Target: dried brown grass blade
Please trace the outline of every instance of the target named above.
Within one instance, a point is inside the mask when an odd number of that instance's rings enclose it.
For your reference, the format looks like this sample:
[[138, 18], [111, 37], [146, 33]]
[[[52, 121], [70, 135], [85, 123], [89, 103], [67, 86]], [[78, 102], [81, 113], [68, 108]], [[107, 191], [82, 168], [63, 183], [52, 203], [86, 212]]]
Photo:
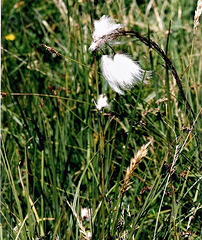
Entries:
[[123, 184], [122, 184], [119, 194], [119, 196], [128, 190], [129, 187], [131, 183], [130, 184], [130, 179], [134, 171], [137, 167], [139, 163], [140, 163], [142, 158], [143, 158], [147, 155], [148, 151], [148, 147], [151, 142], [150, 140], [146, 145], [143, 145], [139, 151], [135, 154], [134, 158], [132, 158], [130, 162], [130, 166], [127, 168]]
[[89, 238], [87, 233], [86, 232], [81, 220], [80, 221], [79, 217], [76, 212], [72, 205], [71, 205], [67, 199], [66, 200], [66, 201], [68, 205], [72, 211], [73, 214], [76, 218], [77, 222], [79, 226], [79, 230], [82, 235], [83, 235], [83, 239], [90, 240], [90, 238]]
[[199, 19], [202, 12], [202, 0], [198, 0], [197, 5], [196, 12], [195, 10], [194, 23], [194, 35], [196, 33], [198, 25], [199, 25]]

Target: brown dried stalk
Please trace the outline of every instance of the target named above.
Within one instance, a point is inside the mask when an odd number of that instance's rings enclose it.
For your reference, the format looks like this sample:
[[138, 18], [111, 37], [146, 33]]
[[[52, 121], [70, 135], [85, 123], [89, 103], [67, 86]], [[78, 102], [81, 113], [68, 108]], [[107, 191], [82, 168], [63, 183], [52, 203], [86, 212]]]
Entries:
[[78, 224], [80, 233], [81, 233], [83, 238], [82, 239], [90, 240], [90, 238], [88, 236], [87, 232], [86, 232], [81, 220], [80, 221], [79, 217], [76, 212], [72, 205], [72, 203], [71, 205], [67, 199], [66, 200], [66, 201], [68, 205], [72, 211], [72, 212], [76, 219]]
[[127, 168], [125, 176], [124, 181], [120, 190], [119, 197], [122, 196], [120, 195], [127, 191], [131, 183], [130, 182], [131, 176], [132, 176], [135, 169], [136, 169], [142, 158], [146, 156], [148, 151], [147, 147], [148, 147], [151, 142], [146, 143], [148, 144], [142, 146], [140, 150], [135, 154], [134, 158], [132, 158], [130, 162], [130, 166]]
[[199, 19], [202, 12], [202, 0], [198, 0], [197, 5], [196, 12], [195, 10], [194, 23], [194, 34], [195, 34], [197, 30], [197, 26], [199, 25]]
[[195, 119], [195, 115], [186, 97], [182, 86], [181, 81], [173, 64], [171, 60], [167, 57], [165, 53], [158, 45], [158, 44], [151, 40], [146, 38], [146, 37], [141, 36], [138, 32], [134, 31], [121, 31], [123, 32], [119, 33], [120, 37], [122, 35], [128, 36], [126, 35], [134, 36], [137, 38], [146, 45], [155, 50], [164, 60], [168, 66], [171, 70], [173, 76], [176, 80], [176, 82], [178, 86], [180, 93], [185, 103], [188, 110], [192, 113], [193, 119]]

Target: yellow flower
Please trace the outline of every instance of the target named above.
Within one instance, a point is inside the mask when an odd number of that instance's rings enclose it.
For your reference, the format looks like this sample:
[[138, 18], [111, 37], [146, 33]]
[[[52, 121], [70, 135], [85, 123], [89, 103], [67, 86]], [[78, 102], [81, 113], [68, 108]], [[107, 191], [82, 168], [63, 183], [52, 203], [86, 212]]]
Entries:
[[15, 35], [13, 34], [7, 34], [9, 35], [5, 36], [5, 39], [8, 40], [12, 41], [15, 40]]

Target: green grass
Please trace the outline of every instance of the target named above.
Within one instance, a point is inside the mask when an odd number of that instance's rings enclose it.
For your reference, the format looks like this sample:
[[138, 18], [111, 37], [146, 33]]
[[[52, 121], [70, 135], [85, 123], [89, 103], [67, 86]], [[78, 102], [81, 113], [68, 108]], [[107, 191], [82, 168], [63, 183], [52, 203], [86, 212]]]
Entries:
[[[67, 11], [50, 0], [42, 1], [24, 1], [21, 6], [13, 7], [18, 2], [14, 0], [7, 1], [2, 0], [2, 27], [1, 84], [3, 95], [1, 102], [1, 118], [0, 221], [0, 239], [70, 239], [82, 239], [90, 231], [93, 239], [184, 239], [183, 234], [190, 232], [189, 239], [201, 239], [201, 164], [199, 144], [201, 137], [200, 115], [201, 103], [200, 81], [201, 77], [201, 55], [200, 45], [201, 39], [200, 24], [197, 34], [193, 36], [193, 21], [196, 4], [191, 1], [155, 1], [156, 5], [146, 16], [146, 10], [149, 1], [64, 1]], [[187, 99], [197, 120], [192, 131], [193, 116], [186, 106], [175, 80], [160, 55], [134, 37], [127, 38], [121, 37], [124, 44], [115, 46], [115, 50], [129, 53], [145, 70], [152, 70], [152, 78], [146, 86], [136, 86], [122, 97], [111, 90], [101, 74], [100, 65], [101, 52], [97, 52], [96, 57], [88, 49], [92, 40], [93, 19], [98, 19], [104, 14], [109, 15], [126, 25], [127, 30], [134, 30], [156, 42], [165, 51], [177, 70]], [[148, 152], [132, 175], [130, 188], [120, 196], [119, 191], [131, 159], [139, 149], [151, 140]], [[111, 108], [98, 114], [94, 104], [100, 93], [107, 93]], [[91, 208], [90, 221], [81, 218], [81, 208]], [[47, 51], [41, 43], [55, 48], [62, 55], [57, 57]], [[170, 176], [170, 169], [177, 155], [174, 171]], [[14, 34], [15, 40], [8, 40], [8, 34]], [[167, 32], [171, 21], [169, 40]], [[104, 166], [102, 175], [101, 163], [103, 159]], [[105, 52], [111, 52], [106, 47]], [[144, 186], [146, 190], [140, 193]], [[180, 149], [179, 155], [175, 152]]]

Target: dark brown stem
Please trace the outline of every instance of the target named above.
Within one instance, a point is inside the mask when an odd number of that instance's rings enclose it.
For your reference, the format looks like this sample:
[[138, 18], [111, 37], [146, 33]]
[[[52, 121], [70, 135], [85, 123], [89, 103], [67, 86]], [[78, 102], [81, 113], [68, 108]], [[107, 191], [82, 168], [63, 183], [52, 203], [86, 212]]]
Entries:
[[112, 50], [114, 55], [116, 54], [115, 50], [106, 42], [105, 44]]
[[[173, 64], [171, 60], [167, 57], [165, 53], [158, 45], [158, 44], [151, 40], [146, 38], [146, 37], [141, 36], [138, 32], [132, 30], [130, 31], [119, 31], [121, 32], [117, 33], [117, 37], [120, 36], [134, 36], [137, 38], [146, 45], [151, 48], [155, 50], [164, 60], [167, 65], [171, 70], [172, 74], [175, 79], [180, 93], [186, 105], [187, 110], [192, 113], [192, 117], [190, 120], [190, 124], [192, 127], [195, 116], [195, 115], [186, 97], [182, 86], [181, 81]], [[199, 154], [199, 157], [201, 160], [202, 156], [200, 149], [200, 145], [197, 137], [195, 133], [195, 139], [197, 146]]]
[[124, 36], [130, 35], [134, 36], [137, 38], [146, 45], [156, 50], [157, 53], [161, 55], [165, 62], [169, 67], [170, 68], [178, 86], [180, 93], [185, 103], [187, 108], [192, 114], [193, 119], [195, 119], [195, 115], [186, 97], [182, 86], [181, 81], [173, 64], [170, 59], [166, 56], [165, 52], [158, 46], [158, 44], [153, 41], [146, 38], [142, 36], [137, 32], [133, 31], [123, 31], [118, 34], [122, 35], [126, 35]]

